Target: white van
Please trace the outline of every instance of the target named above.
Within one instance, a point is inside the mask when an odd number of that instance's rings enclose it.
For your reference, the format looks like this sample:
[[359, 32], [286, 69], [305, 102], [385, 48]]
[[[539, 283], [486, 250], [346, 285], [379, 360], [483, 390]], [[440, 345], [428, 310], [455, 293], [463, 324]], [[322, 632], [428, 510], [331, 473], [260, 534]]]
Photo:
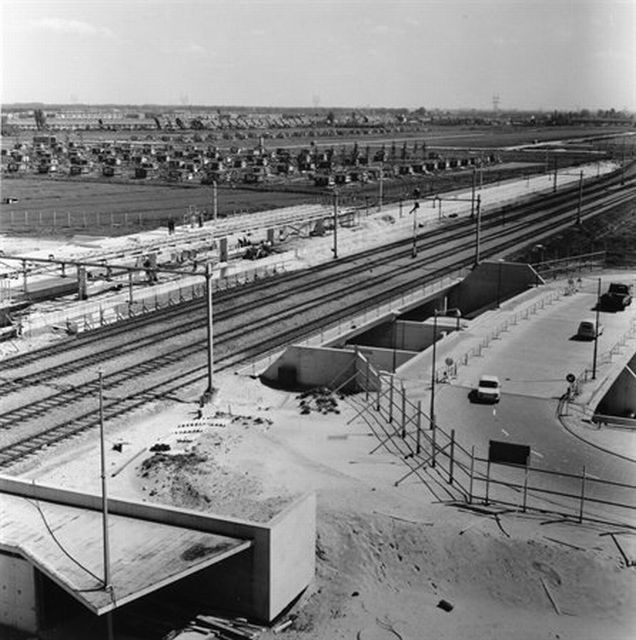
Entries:
[[498, 377], [484, 374], [480, 377], [477, 390], [477, 399], [481, 401], [500, 402], [501, 386]]

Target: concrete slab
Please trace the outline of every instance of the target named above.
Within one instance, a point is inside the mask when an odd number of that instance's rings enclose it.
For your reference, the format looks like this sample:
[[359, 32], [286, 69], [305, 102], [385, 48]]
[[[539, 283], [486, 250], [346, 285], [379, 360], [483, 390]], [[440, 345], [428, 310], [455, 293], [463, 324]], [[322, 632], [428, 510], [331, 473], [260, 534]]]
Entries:
[[104, 578], [102, 517], [99, 511], [2, 494], [0, 498], [0, 510], [4, 514], [0, 535], [0, 546], [26, 558], [36, 567], [95, 613], [99, 615], [252, 547], [252, 541], [223, 536], [165, 524], [159, 524], [111, 514], [109, 520], [111, 590], [103, 589]]

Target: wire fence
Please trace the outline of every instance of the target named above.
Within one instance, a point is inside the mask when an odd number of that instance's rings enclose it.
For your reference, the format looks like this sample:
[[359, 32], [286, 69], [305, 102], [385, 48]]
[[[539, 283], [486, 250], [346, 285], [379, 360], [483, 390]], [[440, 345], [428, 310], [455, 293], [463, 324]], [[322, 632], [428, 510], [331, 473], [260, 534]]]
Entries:
[[358, 393], [348, 397], [357, 412], [349, 422], [361, 417], [378, 439], [378, 444], [370, 453], [383, 449], [401, 458], [407, 468], [406, 472], [394, 482], [396, 486], [414, 477], [428, 484], [431, 471], [446, 482], [448, 497], [470, 504], [492, 505], [516, 510], [547, 513], [577, 522], [589, 521], [636, 528], [636, 485], [602, 479], [594, 475], [584, 466], [577, 472], [562, 472], [530, 465], [526, 466], [496, 463], [478, 453], [476, 447], [461, 442], [454, 429], [444, 429], [436, 418], [422, 408], [422, 401], [413, 402], [408, 396], [403, 383], [392, 375], [377, 370], [363, 354], [357, 352], [355, 371], [346, 381], [334, 380], [337, 389], [354, 382]]

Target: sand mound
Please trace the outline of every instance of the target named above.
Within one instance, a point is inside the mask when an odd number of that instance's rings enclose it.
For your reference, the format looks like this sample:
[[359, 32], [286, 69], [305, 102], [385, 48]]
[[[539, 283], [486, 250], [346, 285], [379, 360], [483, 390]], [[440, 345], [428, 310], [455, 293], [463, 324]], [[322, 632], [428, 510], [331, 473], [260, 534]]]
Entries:
[[[527, 535], [505, 536], [497, 527], [484, 520], [484, 528], [438, 525], [425, 522], [409, 522], [379, 515], [366, 515], [331, 511], [320, 514], [317, 549], [318, 567], [315, 592], [298, 614], [292, 627], [298, 638], [358, 638], [365, 640], [388, 638], [590, 638], [597, 637], [591, 628], [604, 628], [604, 637], [628, 639], [631, 626], [625, 618], [633, 588], [633, 574], [594, 548], [585, 552], [536, 540], [536, 525], [522, 524], [520, 530], [527, 529]], [[556, 612], [549, 596], [553, 599], [561, 612]]]

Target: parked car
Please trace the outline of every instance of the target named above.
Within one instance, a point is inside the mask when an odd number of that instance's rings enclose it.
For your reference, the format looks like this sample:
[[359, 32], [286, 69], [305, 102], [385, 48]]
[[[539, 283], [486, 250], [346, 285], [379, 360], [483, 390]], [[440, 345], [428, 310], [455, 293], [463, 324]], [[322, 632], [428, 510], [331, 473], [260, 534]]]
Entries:
[[603, 326], [599, 323], [598, 330], [594, 320], [585, 320], [580, 322], [577, 332], [578, 339], [593, 340], [598, 336], [600, 336], [603, 332]]
[[601, 306], [603, 309], [614, 310], [623, 310], [630, 305], [632, 300], [631, 289], [629, 285], [622, 283], [611, 283], [608, 289], [601, 297]]
[[501, 393], [501, 387], [500, 382], [497, 376], [484, 374], [480, 377], [477, 390], [477, 399], [481, 401], [495, 402], [499, 402]]

